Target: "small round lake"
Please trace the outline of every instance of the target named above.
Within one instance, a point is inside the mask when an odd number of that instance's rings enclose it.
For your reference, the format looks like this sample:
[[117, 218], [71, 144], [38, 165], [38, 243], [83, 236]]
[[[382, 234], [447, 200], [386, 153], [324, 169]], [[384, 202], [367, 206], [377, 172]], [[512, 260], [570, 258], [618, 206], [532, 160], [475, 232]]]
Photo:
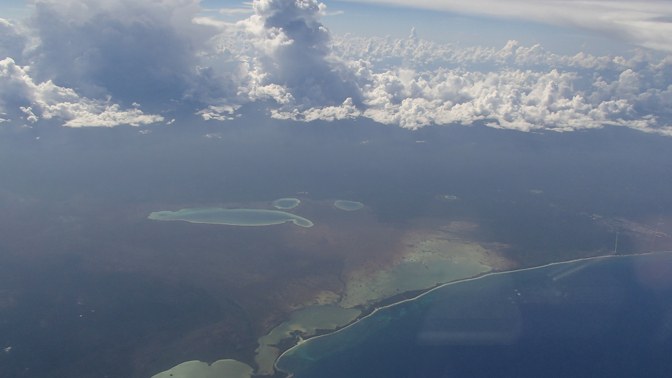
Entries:
[[240, 226], [264, 226], [280, 224], [290, 221], [299, 226], [304, 227], [312, 227], [313, 223], [309, 220], [296, 215], [281, 211], [252, 209], [233, 209], [211, 208], [197, 208], [193, 209], [183, 209], [175, 212], [167, 211], [152, 212], [148, 218], [153, 220], [170, 221], [185, 221], [193, 223], [199, 223], [216, 224]]
[[349, 211], [353, 211], [361, 209], [364, 205], [362, 203], [358, 202], [343, 200], [336, 200], [334, 204], [335, 207], [341, 210]]
[[273, 203], [272, 203], [275, 208], [285, 210], [294, 208], [300, 204], [300, 200], [299, 199], [291, 198], [283, 198], [273, 201]]

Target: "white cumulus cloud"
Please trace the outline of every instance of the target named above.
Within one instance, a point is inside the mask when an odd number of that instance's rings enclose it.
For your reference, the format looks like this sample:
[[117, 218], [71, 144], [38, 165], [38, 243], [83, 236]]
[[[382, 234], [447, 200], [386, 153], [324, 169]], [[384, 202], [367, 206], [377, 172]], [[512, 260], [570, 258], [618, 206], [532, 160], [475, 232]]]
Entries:
[[[254, 0], [250, 17], [232, 25], [202, 16], [198, 0], [34, 0], [34, 15], [22, 22], [0, 20], [0, 103], [1, 121], [24, 119], [28, 123], [57, 117], [67, 126], [111, 126], [119, 124], [139, 125], [163, 120], [161, 116], [143, 114], [138, 103], [157, 110], [183, 108], [208, 120], [227, 121], [237, 118], [244, 103], [265, 102], [272, 117], [302, 121], [324, 120], [333, 121], [363, 117], [387, 124], [410, 128], [437, 125], [482, 123], [495, 127], [525, 131], [544, 130], [567, 131], [615, 125], [672, 135], [672, 58], [642, 48], [630, 56], [558, 55], [538, 46], [521, 46], [514, 40], [501, 47], [463, 46], [421, 40], [412, 32], [409, 38], [361, 38], [354, 36], [334, 37], [321, 21], [327, 8], [315, 0]], [[666, 23], [665, 8], [646, 1], [640, 10], [652, 21]], [[529, 4], [531, 15], [553, 8], [555, 1], [541, 1], [539, 6], [524, 0], [504, 3], [518, 7]], [[604, 17], [609, 20], [633, 10], [626, 0]], [[567, 8], [589, 7], [587, 2], [573, 1]], [[597, 1], [594, 9], [606, 9], [603, 2]], [[418, 6], [434, 3], [421, 0]], [[484, 0], [475, 0], [480, 4], [491, 4]], [[658, 29], [648, 28], [652, 36]]]
[[[453, 123], [470, 124], [479, 120], [487, 121], [490, 126], [528, 131], [544, 129], [563, 131], [601, 127], [605, 125], [621, 125], [635, 128], [656, 130], [656, 118], [648, 114], [641, 116], [635, 110], [635, 102], [619, 95], [593, 100], [580, 91], [575, 91], [572, 84], [580, 78], [574, 73], [561, 73], [556, 70], [549, 72], [537, 72], [517, 70], [507, 70], [486, 73], [457, 70], [441, 70], [426, 76], [403, 71], [375, 74], [375, 84], [367, 94], [365, 116], [382, 123], [396, 124], [408, 128], [416, 128], [431, 124], [448, 124]], [[670, 133], [670, 128], [662, 128], [659, 132]]]
[[[350, 65], [333, 54], [330, 47], [331, 33], [318, 21], [325, 15], [326, 7], [314, 0], [257, 0], [252, 4], [255, 14], [237, 24], [251, 41], [255, 49], [254, 69], [249, 72], [253, 77], [249, 85], [252, 98], [259, 97], [260, 87], [271, 86], [268, 91], [274, 98], [283, 97], [288, 101], [307, 108], [315, 106], [332, 106], [341, 104], [350, 97], [355, 103], [361, 102], [361, 90], [357, 83], [357, 78]], [[276, 86], [281, 86], [286, 90], [279, 92]]]
[[35, 84], [29, 74], [28, 70], [18, 66], [10, 57], [0, 61], [0, 107], [3, 111], [14, 112], [16, 117], [23, 117], [28, 122], [32, 123], [37, 122], [41, 118], [47, 119], [58, 118], [64, 121], [64, 125], [73, 127], [94, 126], [114, 126], [122, 124], [139, 125], [162, 121], [163, 117], [156, 115], [147, 115], [137, 108], [133, 108], [126, 110], [121, 109], [119, 105], [104, 101], [94, 100], [79, 96], [74, 90], [57, 86], [51, 81]]

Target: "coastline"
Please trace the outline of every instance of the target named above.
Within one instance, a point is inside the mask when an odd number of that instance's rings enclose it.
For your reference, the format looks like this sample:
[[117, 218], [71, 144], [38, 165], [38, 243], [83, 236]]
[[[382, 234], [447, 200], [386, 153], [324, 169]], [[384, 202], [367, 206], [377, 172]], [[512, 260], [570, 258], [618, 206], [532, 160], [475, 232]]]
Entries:
[[[475, 280], [489, 276], [537, 269], [564, 264], [580, 263], [562, 272], [567, 275], [584, 267], [580, 262], [598, 261], [607, 257], [634, 256], [629, 254], [615, 256], [608, 247], [609, 253], [602, 255], [596, 250], [557, 255], [558, 261], [552, 262], [552, 255], [541, 254], [544, 260], [532, 258], [511, 253], [511, 245], [496, 242], [484, 243], [473, 237], [481, 224], [471, 220], [447, 220], [429, 217], [416, 219], [401, 229], [377, 223], [368, 207], [361, 211], [339, 211], [330, 200], [316, 201], [306, 200], [301, 202], [301, 213], [315, 221], [316, 227], [307, 230], [302, 227], [272, 228], [274, 245], [283, 245], [297, 253], [297, 257], [308, 259], [324, 256], [320, 261], [332, 268], [321, 271], [322, 275], [307, 271], [282, 286], [273, 286], [268, 293], [275, 295], [273, 304], [280, 310], [264, 318], [257, 319], [262, 329], [254, 337], [257, 341], [256, 349], [250, 349], [246, 363], [255, 368], [255, 375], [282, 376], [287, 372], [278, 368], [278, 363], [297, 348], [313, 340], [345, 330], [377, 312], [418, 299], [449, 285]], [[355, 317], [329, 325], [322, 323], [332, 315], [325, 313], [296, 322], [292, 319], [304, 312], [310, 312], [319, 308], [337, 307], [341, 310], [356, 310], [360, 313]], [[212, 208], [187, 208], [165, 212], [174, 215], [186, 211], [260, 212], [283, 213], [275, 210], [262, 209], [262, 204], [233, 204]], [[168, 216], [158, 220], [180, 220], [189, 223], [243, 225], [222, 222], [217, 215], [207, 219], [186, 216], [187, 219], [172, 219]], [[343, 265], [331, 264], [338, 259]], [[649, 252], [638, 255], [656, 254], [660, 252]], [[251, 224], [246, 226], [261, 226], [266, 224]], [[150, 213], [150, 219], [159, 212]], [[250, 236], [255, 231], [246, 231]]]
[[357, 323], [375, 314], [379, 311], [412, 301], [416, 300], [437, 290], [455, 284], [479, 280], [492, 275], [500, 275], [519, 272], [535, 270], [554, 266], [582, 262], [586, 262], [591, 263], [599, 260], [611, 258], [621, 258], [653, 255], [667, 253], [671, 253], [672, 251], [659, 251], [657, 252], [650, 252], [626, 255], [617, 255], [611, 254], [600, 256], [582, 258], [552, 263], [531, 267], [501, 271], [491, 271], [483, 273], [473, 277], [461, 279], [441, 284], [427, 290], [411, 298], [401, 300], [396, 302], [381, 306], [372, 306], [373, 310], [369, 312], [365, 311], [357, 318], [342, 327], [335, 330], [310, 337], [303, 338], [296, 344], [282, 352], [276, 359], [274, 363], [275, 370], [291, 377], [291, 373], [284, 371], [276, 365], [286, 354], [290, 353], [298, 347], [309, 343], [314, 340], [341, 332], [347, 329]]

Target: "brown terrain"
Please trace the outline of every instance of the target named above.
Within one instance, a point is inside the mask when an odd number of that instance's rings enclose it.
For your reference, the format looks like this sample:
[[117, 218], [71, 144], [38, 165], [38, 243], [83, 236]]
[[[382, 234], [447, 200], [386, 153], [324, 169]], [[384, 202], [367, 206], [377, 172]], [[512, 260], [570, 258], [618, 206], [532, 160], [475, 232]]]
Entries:
[[[507, 270], [531, 265], [503, 244], [473, 240], [472, 234], [479, 228], [478, 220], [451, 220], [423, 219], [403, 224], [381, 223], [369, 208], [351, 212], [334, 209], [332, 201], [312, 201], [303, 197], [299, 206], [288, 211], [311, 220], [315, 226], [306, 229], [290, 223], [274, 226], [246, 227], [154, 221], [146, 219], [150, 212], [206, 206], [202, 204], [133, 204], [104, 206], [74, 197], [70, 202], [47, 207], [39, 204], [14, 201], [4, 209], [0, 217], [5, 258], [13, 268], [6, 267], [0, 285], [0, 310], [10, 311], [46, 285], [51, 306], [38, 313], [40, 327], [46, 329], [59, 322], [60, 307], [87, 307], [118, 320], [127, 315], [139, 330], [137, 334], [123, 335], [117, 331], [129, 328], [120, 320], [118, 324], [99, 323], [110, 330], [115, 345], [95, 347], [78, 363], [96, 365], [104, 357], [112, 364], [129, 364], [130, 377], [147, 377], [174, 366], [175, 362], [196, 359], [210, 362], [229, 357], [253, 366], [257, 339], [285, 320], [292, 311], [310, 305], [335, 302], [342, 294], [349, 274], [364, 267], [372, 272], [392, 267], [408, 255], [412, 244], [435, 238], [477, 247], [483, 255], [484, 262], [495, 270]], [[663, 220], [655, 220], [652, 227], [624, 219], [607, 220], [591, 214], [600, 227], [618, 229], [619, 235], [642, 248], [671, 249], [672, 240]], [[206, 207], [255, 208], [273, 209], [270, 202], [247, 204], [208, 203]], [[128, 314], [128, 296], [134, 297], [138, 314]], [[85, 343], [91, 335], [67, 333], [73, 340]], [[119, 290], [105, 291], [106, 278], [118, 283]], [[34, 276], [21, 277], [20, 268], [29, 266]], [[26, 289], [23, 279], [33, 279], [36, 287]], [[63, 266], [63, 274], [43, 273], [52, 271], [55, 266]], [[82, 277], [78, 282], [71, 281], [71, 276]], [[71, 298], [66, 290], [78, 293]]]

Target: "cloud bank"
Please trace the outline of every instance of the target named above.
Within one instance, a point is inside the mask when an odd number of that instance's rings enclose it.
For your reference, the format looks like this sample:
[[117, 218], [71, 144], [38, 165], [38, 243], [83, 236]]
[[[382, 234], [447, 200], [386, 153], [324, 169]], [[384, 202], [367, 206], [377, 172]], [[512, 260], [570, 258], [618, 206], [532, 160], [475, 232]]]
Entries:
[[0, 21], [0, 114], [0, 120], [34, 123], [44, 119], [61, 119], [66, 126], [112, 126], [120, 124], [140, 125], [164, 120], [162, 116], [142, 113], [137, 103], [167, 112], [177, 104], [208, 120], [226, 121], [236, 118], [243, 105], [260, 100], [266, 104], [272, 117], [299, 121], [334, 120], [364, 117], [383, 123], [413, 129], [429, 125], [472, 124], [478, 121], [493, 127], [530, 131], [541, 130], [568, 131], [616, 125], [672, 136], [672, 57], [661, 57], [644, 48], [631, 57], [595, 56], [585, 53], [570, 56], [553, 54], [539, 46], [524, 47], [513, 41], [500, 48], [439, 44], [417, 38], [413, 31], [407, 39], [334, 37], [321, 22], [327, 7], [314, 0], [254, 0], [251, 17], [232, 25], [197, 15], [200, 9], [197, 0], [113, 0], [102, 2], [91, 0], [37, 0], [32, 18], [19, 22]]
[[[112, 127], [121, 124], [128, 124], [136, 126], [162, 121], [163, 117], [156, 115], [146, 115], [138, 109], [122, 110], [117, 104], [113, 104], [108, 101], [94, 100], [79, 96], [76, 92], [71, 89], [57, 86], [51, 80], [36, 85], [28, 74], [27, 70], [16, 65], [10, 57], [0, 61], [0, 105], [3, 109], [7, 109], [10, 113], [4, 113], [4, 116], [24, 119], [29, 124], [37, 122], [42, 118], [47, 119], [57, 118], [64, 121], [64, 125], [73, 127], [96, 126]], [[5, 121], [10, 121], [12, 118], [1, 118]]]
[[672, 57], [657, 60], [643, 51], [629, 59], [607, 56], [598, 57], [583, 53], [572, 56], [555, 55], [538, 46], [522, 47], [512, 40], [501, 49], [473, 47], [466, 48], [451, 44], [443, 45], [415, 39], [413, 35], [407, 39], [347, 38], [336, 41], [333, 49], [348, 58], [385, 63], [396, 58], [406, 58], [405, 68], [370, 73], [373, 83], [366, 88], [363, 115], [380, 122], [415, 128], [430, 124], [471, 123], [481, 119], [491, 126], [527, 131], [546, 129], [561, 131], [601, 127], [605, 125], [620, 125], [647, 131], [669, 134], [672, 109]]

